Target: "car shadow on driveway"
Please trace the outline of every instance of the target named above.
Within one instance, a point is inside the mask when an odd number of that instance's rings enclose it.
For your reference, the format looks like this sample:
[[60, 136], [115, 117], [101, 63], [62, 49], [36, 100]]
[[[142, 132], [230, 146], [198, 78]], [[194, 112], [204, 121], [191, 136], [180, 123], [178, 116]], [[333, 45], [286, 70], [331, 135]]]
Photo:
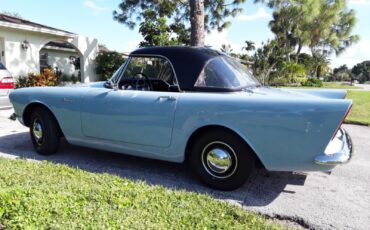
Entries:
[[47, 156], [38, 155], [34, 150], [30, 140], [28, 132], [22, 132], [0, 137], [0, 157], [2, 153], [17, 158], [22, 158], [38, 160], [45, 160], [50, 162], [63, 164], [94, 173], [108, 173], [125, 178], [144, 181], [149, 184], [158, 185], [174, 189], [181, 189], [201, 193], [206, 193], [216, 198], [226, 200], [232, 200], [247, 206], [265, 206], [269, 204], [274, 200], [282, 193], [295, 193], [286, 189], [286, 185], [303, 185], [306, 179], [306, 175], [287, 172], [268, 172], [263, 169], [257, 170], [245, 184], [240, 188], [236, 190], [228, 192], [213, 190], [201, 184], [191, 172], [191, 166], [148, 159], [86, 148], [70, 145], [63, 139], [59, 150], [55, 155]]

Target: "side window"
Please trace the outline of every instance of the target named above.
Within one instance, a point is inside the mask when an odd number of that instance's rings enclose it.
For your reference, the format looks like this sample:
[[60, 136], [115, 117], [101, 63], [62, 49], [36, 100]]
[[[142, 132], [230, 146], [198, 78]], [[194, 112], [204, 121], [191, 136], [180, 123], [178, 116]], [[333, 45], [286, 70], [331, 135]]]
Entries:
[[247, 68], [238, 62], [231, 58], [227, 57], [217, 57], [212, 59], [208, 62], [203, 70], [200, 74], [197, 80], [194, 85], [196, 87], [203, 87], [226, 88], [232, 89], [235, 88], [244, 87], [250, 85], [258, 85], [258, 82], [253, 76]]
[[129, 62], [121, 79], [121, 81], [128, 81], [133, 80], [139, 78], [143, 78], [147, 81], [149, 80], [152, 85], [157, 82], [161, 82], [161, 81], [170, 86], [177, 85], [176, 79], [170, 63], [166, 59], [158, 57], [131, 57], [130, 62]]

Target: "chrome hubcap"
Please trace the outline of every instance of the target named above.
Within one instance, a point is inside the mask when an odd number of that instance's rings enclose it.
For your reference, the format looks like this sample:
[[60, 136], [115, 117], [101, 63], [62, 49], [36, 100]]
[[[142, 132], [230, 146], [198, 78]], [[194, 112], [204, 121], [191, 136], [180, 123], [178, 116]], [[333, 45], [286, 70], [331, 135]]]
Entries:
[[33, 135], [37, 143], [40, 144], [42, 142], [43, 134], [42, 126], [40, 122], [39, 123], [38, 119], [35, 119], [34, 123], [33, 124], [33, 131], [32, 129]]
[[236, 155], [234, 151], [230, 146], [223, 142], [217, 141], [211, 143], [204, 147], [202, 154], [202, 163], [206, 171], [213, 176], [219, 178], [225, 178], [229, 177], [234, 174], [237, 167], [237, 160]]
[[222, 149], [218, 148], [214, 148], [207, 152], [207, 164], [209, 168], [213, 171], [217, 173], [223, 173], [227, 171], [230, 167], [232, 163], [230, 154], [226, 151]]

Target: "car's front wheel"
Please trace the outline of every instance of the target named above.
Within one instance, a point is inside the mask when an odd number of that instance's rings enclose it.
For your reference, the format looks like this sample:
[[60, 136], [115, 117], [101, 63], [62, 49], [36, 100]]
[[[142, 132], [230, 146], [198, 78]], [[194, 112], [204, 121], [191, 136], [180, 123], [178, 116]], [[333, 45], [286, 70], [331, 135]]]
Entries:
[[32, 112], [30, 122], [30, 134], [33, 145], [35, 149], [39, 154], [44, 155], [50, 155], [56, 152], [59, 146], [59, 142], [61, 136], [59, 127], [53, 115], [47, 110], [43, 108], [38, 108]]
[[223, 130], [216, 130], [199, 136], [193, 146], [190, 157], [191, 164], [194, 168], [196, 173], [203, 182], [213, 188], [223, 190], [232, 190], [237, 188], [244, 184], [255, 167], [255, 155], [247, 144], [237, 135], [231, 132]]

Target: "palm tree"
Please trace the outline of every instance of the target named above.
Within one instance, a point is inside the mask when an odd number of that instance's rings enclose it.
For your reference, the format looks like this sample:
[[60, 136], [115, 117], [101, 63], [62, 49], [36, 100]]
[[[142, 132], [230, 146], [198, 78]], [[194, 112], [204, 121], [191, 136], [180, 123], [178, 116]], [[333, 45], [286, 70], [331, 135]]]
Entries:
[[[356, 22], [355, 11], [347, 9], [346, 0], [340, 0], [331, 1], [325, 0], [265, 0], [256, 0], [259, 2], [267, 2], [268, 6], [274, 9], [273, 18], [269, 25], [272, 31], [280, 42], [284, 44], [285, 49], [292, 50], [296, 49], [296, 62], [298, 62], [299, 55], [303, 46], [308, 46], [311, 50], [313, 49], [327, 55], [334, 52], [338, 55], [348, 47], [357, 42], [359, 39], [358, 35], [353, 35], [352, 31]], [[289, 61], [290, 55], [285, 57]]]
[[312, 65], [314, 69], [314, 74], [318, 79], [323, 75], [321, 74], [329, 72], [330, 66], [329, 68], [330, 63], [330, 59], [328, 59], [326, 54], [323, 54], [319, 52], [312, 50]]
[[230, 44], [226, 45], [227, 44], [222, 44], [221, 48], [219, 49], [224, 53], [225, 53], [229, 55], [232, 53], [233, 49], [232, 49]]
[[246, 46], [241, 48], [249, 52], [250, 51], [256, 50], [255, 49], [255, 43], [253, 41], [247, 40], [245, 42]]

